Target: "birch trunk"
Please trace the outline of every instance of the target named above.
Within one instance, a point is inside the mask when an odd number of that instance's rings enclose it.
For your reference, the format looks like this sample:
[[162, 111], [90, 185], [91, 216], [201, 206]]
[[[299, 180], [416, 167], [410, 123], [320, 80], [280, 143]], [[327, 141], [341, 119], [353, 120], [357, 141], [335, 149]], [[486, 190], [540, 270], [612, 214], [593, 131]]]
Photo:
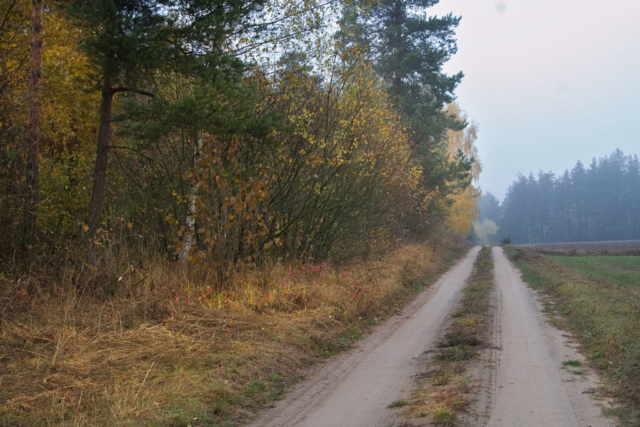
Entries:
[[[186, 219], [186, 227], [182, 250], [179, 256], [179, 261], [183, 262], [187, 261], [192, 247], [195, 234], [195, 225], [197, 210], [197, 194], [200, 186], [200, 182], [196, 180], [196, 182], [192, 188], [189, 200], [189, 210]], [[194, 164], [198, 164], [199, 155], [202, 148], [202, 133], [198, 132], [197, 141], [194, 147]]]

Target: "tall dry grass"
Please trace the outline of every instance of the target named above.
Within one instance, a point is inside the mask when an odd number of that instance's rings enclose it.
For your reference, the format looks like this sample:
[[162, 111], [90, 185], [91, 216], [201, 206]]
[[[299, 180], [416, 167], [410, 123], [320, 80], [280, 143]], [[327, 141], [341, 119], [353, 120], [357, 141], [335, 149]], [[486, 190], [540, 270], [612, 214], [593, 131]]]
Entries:
[[345, 348], [372, 325], [399, 309], [414, 292], [431, 283], [463, 250], [462, 244], [441, 237], [422, 245], [405, 245], [381, 258], [341, 265], [274, 263], [244, 276], [231, 290], [221, 291], [209, 287], [197, 270], [167, 262], [150, 262], [134, 267], [121, 260], [120, 270], [115, 266], [105, 275], [112, 279], [110, 298], [90, 291], [88, 276], [101, 272], [80, 273], [61, 266], [55, 277], [42, 273], [16, 279], [2, 276], [0, 313], [0, 425], [24, 426], [43, 425], [234, 425], [247, 419], [264, 403], [279, 399], [287, 386], [304, 376], [304, 367]]

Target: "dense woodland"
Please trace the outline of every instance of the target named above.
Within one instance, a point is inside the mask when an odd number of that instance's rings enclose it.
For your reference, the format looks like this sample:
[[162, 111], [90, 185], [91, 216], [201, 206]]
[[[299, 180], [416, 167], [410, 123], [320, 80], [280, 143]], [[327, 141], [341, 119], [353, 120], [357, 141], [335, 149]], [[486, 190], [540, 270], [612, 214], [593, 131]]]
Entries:
[[118, 259], [130, 266], [150, 258], [206, 264], [209, 282], [225, 287], [245, 269], [272, 259], [320, 260], [329, 257], [339, 259], [383, 249], [401, 239], [425, 237], [445, 228], [465, 237], [476, 215], [477, 190], [469, 184], [481, 172], [474, 145], [477, 128], [452, 101], [463, 74], [446, 75], [441, 67], [456, 52], [455, 29], [460, 19], [451, 15], [436, 17], [424, 13], [438, 0], [385, 0], [364, 3], [278, 0], [50, 0], [3, 0], [0, 6], [0, 228], [3, 237], [0, 258], [17, 275], [26, 268], [61, 265], [88, 266], [107, 283], [114, 283], [119, 275]]
[[491, 195], [483, 196], [480, 206], [488, 217], [499, 223], [499, 236], [510, 237], [512, 244], [535, 243], [640, 239], [640, 164], [637, 155], [625, 155], [619, 149], [607, 156], [593, 160], [587, 168], [579, 160], [571, 171], [567, 170], [557, 178], [553, 173], [540, 172], [536, 178], [532, 174], [528, 177], [520, 175], [509, 188], [502, 206], [497, 206], [497, 200]]

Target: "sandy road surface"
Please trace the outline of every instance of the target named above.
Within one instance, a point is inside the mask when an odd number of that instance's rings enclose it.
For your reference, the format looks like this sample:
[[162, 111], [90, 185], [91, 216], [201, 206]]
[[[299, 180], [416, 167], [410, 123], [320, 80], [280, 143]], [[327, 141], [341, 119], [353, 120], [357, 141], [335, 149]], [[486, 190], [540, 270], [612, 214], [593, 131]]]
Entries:
[[[583, 374], [577, 375], [562, 366], [564, 361], [575, 360], [586, 362], [565, 334], [546, 323], [537, 295], [522, 282], [519, 271], [511, 265], [500, 248], [493, 248], [493, 256], [495, 267], [496, 289], [494, 297], [494, 329], [488, 334], [494, 342], [493, 349], [488, 349], [474, 369], [479, 383], [475, 406], [465, 419], [468, 426], [515, 427], [590, 427], [615, 426], [613, 421], [601, 416], [601, 404], [591, 397], [592, 390], [599, 386], [598, 378], [586, 367], [579, 367]], [[428, 358], [423, 352], [434, 348], [437, 340], [450, 321], [449, 315], [459, 300], [462, 289], [472, 270], [479, 248], [475, 248], [433, 286], [405, 308], [402, 314], [393, 317], [379, 327], [355, 349], [329, 362], [296, 388], [283, 400], [252, 423], [249, 427], [390, 427], [403, 425], [404, 421], [397, 410], [388, 409], [387, 404], [408, 395], [415, 386], [412, 376], [424, 369]], [[424, 425], [425, 419], [409, 421], [414, 424]]]
[[402, 314], [395, 316], [380, 326], [355, 349], [329, 362], [307, 381], [295, 388], [285, 399], [254, 422], [251, 427], [272, 427], [301, 426], [308, 427], [393, 426], [399, 424], [398, 411], [386, 408], [390, 403], [408, 394], [414, 386], [412, 376], [416, 373], [425, 351], [432, 347], [450, 311], [459, 299], [460, 291], [470, 274], [480, 248], [474, 248], [467, 255], [425, 292], [405, 308]]
[[497, 294], [496, 333], [496, 346], [501, 349], [492, 351], [495, 364], [493, 373], [490, 403], [487, 409], [488, 426], [551, 427], [591, 427], [616, 425], [612, 420], [603, 418], [598, 404], [588, 393], [598, 385], [597, 377], [586, 368], [581, 368], [585, 373], [577, 376], [561, 366], [563, 362], [569, 360], [585, 361], [573, 345], [557, 329], [546, 323], [535, 293], [522, 282], [519, 271], [510, 264], [500, 247], [493, 247]]

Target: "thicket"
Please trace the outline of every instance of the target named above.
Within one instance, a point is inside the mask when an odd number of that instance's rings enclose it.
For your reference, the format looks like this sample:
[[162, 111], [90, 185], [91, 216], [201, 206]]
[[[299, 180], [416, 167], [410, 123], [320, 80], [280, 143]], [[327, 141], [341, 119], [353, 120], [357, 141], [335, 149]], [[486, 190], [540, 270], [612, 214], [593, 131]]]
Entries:
[[[149, 259], [185, 261], [211, 286], [222, 288], [235, 285], [247, 269], [275, 258], [308, 262], [364, 255], [391, 246], [400, 239], [427, 237], [446, 225], [464, 237], [474, 220], [477, 193], [469, 183], [481, 171], [474, 157], [475, 126], [457, 140], [447, 131], [462, 133], [467, 123], [464, 114], [450, 102], [462, 75], [446, 76], [441, 67], [456, 50], [454, 32], [459, 18], [422, 15], [435, 2], [384, 2], [365, 8], [350, 3], [277, 0], [134, 1], [66, 0], [44, 2], [40, 19], [35, 12], [38, 1], [8, 0], [0, 5], [0, 224], [3, 237], [0, 257], [7, 282], [49, 266], [71, 265], [77, 272], [76, 282], [99, 284], [102, 290], [115, 290], [125, 268], [144, 264]], [[367, 25], [380, 31], [360, 32]], [[26, 113], [39, 110], [38, 120]]]
[[565, 171], [562, 175], [557, 177], [551, 172], [546, 173], [540, 172], [537, 178], [531, 175], [527, 178], [521, 175], [510, 187], [501, 208], [502, 215], [499, 221], [501, 236], [508, 236], [514, 244], [580, 241], [627, 240], [640, 239], [640, 164], [637, 155], [625, 155], [619, 150], [615, 150], [612, 154], [593, 161], [586, 169], [580, 161], [571, 171]]

